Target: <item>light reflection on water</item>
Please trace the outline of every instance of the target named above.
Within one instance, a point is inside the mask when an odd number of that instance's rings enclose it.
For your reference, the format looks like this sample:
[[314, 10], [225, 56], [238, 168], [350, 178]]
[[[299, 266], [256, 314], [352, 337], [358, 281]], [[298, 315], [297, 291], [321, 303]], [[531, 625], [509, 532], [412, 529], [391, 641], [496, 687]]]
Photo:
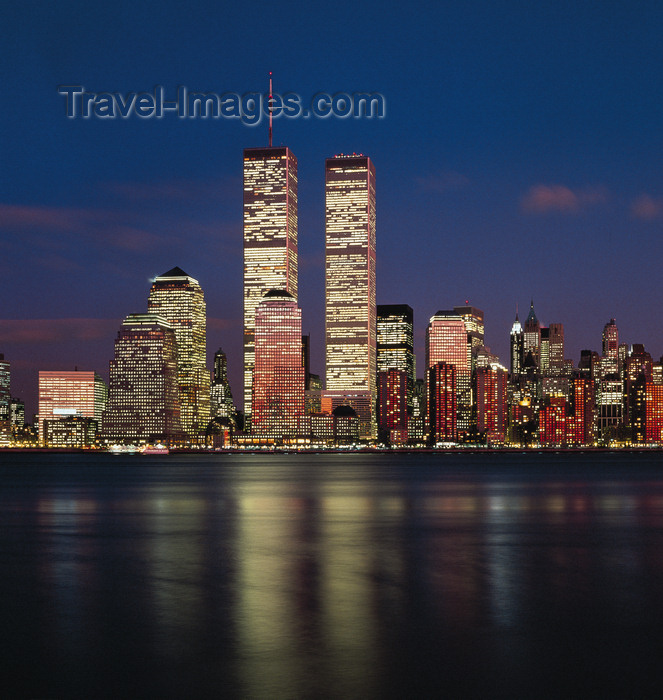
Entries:
[[488, 464], [472, 457], [349, 455], [301, 456], [143, 457], [36, 457], [12, 464], [2, 455], [0, 562], [6, 574], [0, 586], [1, 612], [12, 630], [0, 647], [13, 694], [23, 697], [392, 697], [413, 696], [484, 697], [538, 695], [586, 697], [597, 690], [606, 698], [661, 675], [647, 639], [663, 640], [663, 478], [651, 460], [630, 467], [629, 477], [614, 473], [620, 463], [601, 464], [600, 458], [508, 458]]

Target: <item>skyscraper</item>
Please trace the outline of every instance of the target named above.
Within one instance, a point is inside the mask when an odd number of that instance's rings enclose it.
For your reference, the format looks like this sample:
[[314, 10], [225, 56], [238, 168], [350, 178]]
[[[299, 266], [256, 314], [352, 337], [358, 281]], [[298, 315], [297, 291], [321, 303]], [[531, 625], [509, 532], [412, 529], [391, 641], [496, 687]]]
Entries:
[[475, 307], [469, 306], [458, 306], [453, 309], [454, 313], [458, 314], [464, 321], [467, 333], [467, 342], [468, 366], [471, 370], [475, 370], [475, 362], [477, 350], [484, 345], [484, 315], [483, 311]]
[[375, 272], [376, 250], [375, 169], [367, 155], [336, 156], [326, 160], [326, 264], [325, 269], [326, 293], [326, 396], [332, 400], [332, 405], [352, 404], [360, 418], [360, 436], [374, 438], [377, 431], [375, 411], [376, 387], [376, 280]]
[[559, 323], [551, 323], [548, 330], [549, 354], [549, 363], [548, 371], [551, 376], [561, 376], [564, 372], [564, 333], [563, 324]]
[[523, 363], [530, 352], [537, 368], [540, 368], [541, 352], [541, 326], [534, 310], [533, 300], [532, 299], [529, 313], [524, 325], [523, 342]]
[[11, 398], [11, 383], [10, 362], [4, 359], [4, 354], [0, 353], [0, 422], [9, 420], [9, 409]]
[[616, 374], [620, 371], [619, 354], [619, 334], [615, 319], [611, 318], [609, 322], [605, 324], [602, 336], [602, 348], [601, 377], [611, 374]]
[[148, 300], [148, 313], [158, 315], [167, 321], [174, 332], [177, 344], [177, 374], [180, 408], [180, 418], [182, 430], [193, 440], [203, 435], [209, 421], [210, 409], [210, 379], [206, 364], [206, 306], [203, 291], [198, 281], [191, 277], [179, 267], [175, 267], [154, 280]]
[[521, 372], [523, 360], [523, 347], [524, 335], [522, 326], [519, 320], [518, 313], [517, 312], [510, 334], [510, 371], [512, 379], [515, 379]]
[[430, 442], [434, 444], [440, 442], [456, 442], [458, 438], [457, 429], [458, 425], [457, 418], [458, 413], [457, 404], [456, 366], [450, 363], [440, 362], [429, 367], [426, 374], [427, 384], [427, 399], [429, 419]]
[[108, 442], [144, 443], [182, 439], [181, 429], [177, 361], [177, 341], [172, 325], [162, 317], [154, 314], [131, 314], [124, 320], [115, 341], [114, 358], [110, 363], [110, 375], [108, 403], [103, 415], [103, 436]]
[[210, 412], [211, 418], [225, 418], [233, 420], [235, 411], [232, 394], [228, 379], [227, 370], [227, 358], [225, 353], [220, 347], [214, 355], [214, 373], [213, 380], [210, 392]]
[[495, 363], [489, 366], [479, 367], [476, 371], [477, 397], [477, 428], [480, 433], [485, 432], [487, 444], [503, 444], [505, 440], [508, 414], [507, 405], [507, 372], [505, 368]]
[[107, 396], [107, 387], [99, 375], [93, 371], [39, 371], [38, 380], [38, 417], [39, 441], [41, 445], [45, 445], [45, 434], [44, 421], [56, 420], [74, 416], [94, 419], [97, 423], [97, 428], [101, 427], [103, 412], [106, 406]]
[[269, 290], [278, 289], [287, 291], [296, 301], [298, 292], [297, 224], [297, 158], [287, 147], [245, 148], [243, 165], [244, 189], [244, 371], [244, 408], [247, 428], [250, 424], [254, 359], [254, 335], [256, 307]]
[[305, 371], [302, 361], [302, 334], [301, 312], [293, 296], [282, 290], [270, 290], [256, 308], [255, 331], [255, 363], [253, 375], [253, 400], [252, 433], [258, 436], [278, 439], [282, 437], [293, 437], [298, 434], [300, 421], [304, 414]]
[[457, 429], [459, 433], [467, 432], [470, 428], [472, 403], [471, 398], [471, 368], [468, 361], [467, 342], [467, 334], [465, 322], [461, 316], [453, 311], [438, 311], [430, 320], [426, 333], [426, 365], [428, 369], [442, 362], [455, 366], [455, 383], [457, 394]]
[[408, 408], [412, 408], [412, 390], [415, 378], [415, 361], [413, 341], [413, 309], [408, 305], [377, 305], [377, 373], [384, 372], [390, 369], [398, 369], [405, 373], [407, 380], [406, 387]]

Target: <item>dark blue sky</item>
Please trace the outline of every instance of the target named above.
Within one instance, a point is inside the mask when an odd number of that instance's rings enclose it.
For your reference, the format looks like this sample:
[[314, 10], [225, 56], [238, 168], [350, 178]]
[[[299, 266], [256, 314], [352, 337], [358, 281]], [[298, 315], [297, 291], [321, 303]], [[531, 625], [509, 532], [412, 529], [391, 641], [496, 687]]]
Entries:
[[656, 359], [663, 354], [661, 281], [663, 205], [663, 5], [658, 2], [523, 2], [391, 3], [387, 2], [155, 3], [132, 1], [102, 5], [86, 2], [23, 2], [3, 7], [0, 73], [3, 89], [0, 117], [0, 269], [4, 283], [0, 330], [0, 350], [12, 364], [12, 390], [34, 412], [38, 369], [95, 369], [105, 376], [121, 318], [145, 308], [151, 277], [178, 265], [201, 282], [208, 302], [210, 357], [220, 344], [228, 353], [233, 391], [240, 396], [242, 247], [242, 148], [267, 144], [267, 128], [221, 119], [68, 119], [58, 85], [80, 85], [93, 92], [151, 91], [158, 83], [173, 97], [178, 85], [216, 93], [265, 91], [268, 70], [274, 72], [276, 92], [297, 92], [305, 101], [317, 92], [381, 92], [387, 103], [386, 119], [276, 119], [274, 143], [290, 146], [299, 159], [300, 303], [313, 348], [313, 370], [324, 375], [324, 159], [339, 152], [362, 152], [373, 157], [377, 175], [378, 303], [408, 303], [414, 308], [420, 376], [425, 325], [435, 310], [469, 302], [486, 312], [486, 342], [508, 365], [508, 335], [517, 303], [525, 316], [532, 297], [541, 323], [564, 323], [568, 356], [577, 362], [582, 348], [599, 349], [603, 323], [615, 316], [623, 342], [642, 342]]

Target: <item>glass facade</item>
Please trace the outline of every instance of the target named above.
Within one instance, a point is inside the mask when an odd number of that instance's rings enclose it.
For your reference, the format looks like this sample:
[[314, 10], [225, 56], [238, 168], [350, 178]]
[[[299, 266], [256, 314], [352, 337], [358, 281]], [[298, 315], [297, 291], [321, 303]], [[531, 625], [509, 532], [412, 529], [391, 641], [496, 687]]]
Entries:
[[300, 421], [304, 414], [305, 373], [302, 361], [302, 331], [301, 312], [294, 298], [286, 292], [274, 289], [266, 295], [256, 309], [255, 328], [255, 365], [253, 375], [253, 399], [252, 432], [255, 436], [275, 438], [293, 437], [298, 434]]
[[[453, 311], [438, 311], [431, 319], [426, 332], [426, 364], [428, 369], [441, 362], [453, 365], [455, 369], [455, 380], [457, 395], [457, 430], [462, 433], [470, 430], [472, 407], [471, 366], [468, 359], [468, 343], [465, 322], [461, 316]], [[434, 425], [431, 418], [431, 431]]]
[[413, 309], [407, 305], [377, 305], [377, 373], [384, 372], [390, 369], [398, 369], [406, 374], [407, 407], [412, 409], [412, 393], [415, 376], [415, 360], [413, 340], [414, 335], [413, 322]]
[[39, 441], [40, 445], [46, 445], [44, 425], [44, 420], [56, 420], [71, 416], [76, 416], [95, 419], [99, 425], [102, 420], [102, 415], [105, 408], [108, 394], [106, 385], [99, 375], [93, 371], [40, 371], [38, 382], [38, 405]]
[[182, 438], [177, 370], [177, 342], [173, 327], [162, 317], [152, 314], [132, 314], [126, 318], [121, 327], [115, 342], [114, 358], [110, 363], [110, 376], [108, 404], [103, 416], [102, 433], [105, 441], [121, 443], [149, 443], [159, 441], [176, 441]]
[[352, 155], [331, 158], [326, 160], [326, 203], [325, 207], [326, 251], [325, 275], [326, 289], [326, 389], [338, 397], [345, 393], [355, 397], [354, 405], [359, 417], [361, 437], [374, 438], [377, 432], [375, 409], [376, 391], [376, 278], [375, 274], [376, 248], [375, 173], [374, 167], [369, 157]]
[[270, 289], [282, 289], [291, 294], [296, 301], [298, 292], [297, 217], [297, 158], [287, 147], [268, 148], [252, 148], [244, 150], [243, 174], [244, 272], [244, 390], [243, 394], [246, 425], [250, 425], [252, 410], [252, 388], [254, 361], [255, 309]]
[[204, 434], [210, 417], [210, 379], [206, 364], [206, 306], [203, 292], [199, 282], [177, 267], [154, 279], [148, 301], [148, 313], [159, 315], [167, 321], [174, 332], [177, 344], [177, 375], [180, 409], [180, 418], [182, 430], [193, 440]]

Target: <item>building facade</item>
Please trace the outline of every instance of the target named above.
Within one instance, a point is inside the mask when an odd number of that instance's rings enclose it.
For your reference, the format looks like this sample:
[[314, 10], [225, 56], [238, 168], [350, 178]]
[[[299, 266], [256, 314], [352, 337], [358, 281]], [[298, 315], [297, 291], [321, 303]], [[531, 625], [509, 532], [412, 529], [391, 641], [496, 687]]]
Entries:
[[[346, 403], [355, 407], [360, 421], [360, 434], [362, 438], [375, 438], [377, 431], [375, 408], [376, 394], [376, 267], [375, 169], [369, 157], [361, 155], [331, 157], [326, 161], [325, 208], [325, 285], [326, 297], [325, 326], [326, 394], [337, 406]], [[344, 397], [352, 397], [352, 401], [344, 401]]]
[[404, 305], [377, 305], [377, 373], [385, 372], [392, 368], [405, 372], [407, 384], [407, 404], [410, 411], [412, 407], [412, 392], [415, 379], [415, 369], [413, 311], [411, 306]]
[[148, 299], [148, 314], [159, 315], [169, 323], [174, 332], [177, 344], [177, 375], [180, 409], [180, 420], [182, 429], [191, 441], [198, 441], [206, 430], [210, 415], [210, 379], [206, 364], [206, 304], [200, 283], [176, 266], [154, 280]]
[[251, 431], [256, 436], [278, 439], [285, 437], [296, 437], [300, 430], [300, 424], [305, 412], [305, 371], [302, 360], [302, 329], [301, 312], [293, 296], [282, 290], [270, 290], [256, 308], [255, 329], [255, 363], [253, 375], [253, 409]]
[[38, 382], [38, 419], [39, 441], [40, 445], [47, 446], [44, 426], [44, 420], [55, 420], [75, 416], [94, 419], [98, 425], [101, 424], [103, 412], [106, 406], [108, 391], [105, 383], [95, 371], [79, 371], [39, 371]]
[[252, 410], [252, 385], [253, 381], [255, 317], [256, 308], [269, 290], [280, 289], [287, 291], [296, 301], [298, 292], [298, 263], [297, 240], [298, 224], [297, 203], [298, 189], [296, 156], [286, 147], [245, 148], [243, 160], [243, 221], [244, 263], [243, 297], [244, 305], [244, 380], [243, 395], [246, 426], [250, 426]]
[[108, 443], [130, 443], [177, 442], [183, 439], [180, 420], [180, 395], [178, 382], [177, 343], [174, 329], [166, 319], [154, 314], [132, 314], [125, 319], [115, 341], [114, 358], [110, 363], [110, 374], [108, 403], [102, 419], [102, 435]]

